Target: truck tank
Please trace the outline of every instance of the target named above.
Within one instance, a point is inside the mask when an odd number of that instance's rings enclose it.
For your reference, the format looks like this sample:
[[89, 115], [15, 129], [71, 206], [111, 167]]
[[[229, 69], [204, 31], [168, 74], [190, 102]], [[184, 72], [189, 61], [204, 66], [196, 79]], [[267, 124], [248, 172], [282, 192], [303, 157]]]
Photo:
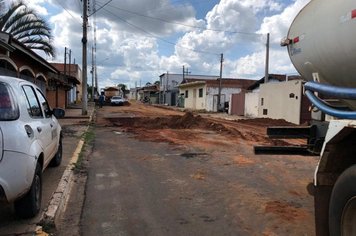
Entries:
[[[287, 38], [281, 41], [283, 46], [288, 45], [288, 49], [289, 55], [293, 64], [299, 73], [307, 80], [314, 80], [318, 82], [340, 87], [356, 88], [356, 0], [350, 0], [337, 1], [333, 0], [311, 0], [298, 14], [290, 27]], [[356, 108], [356, 103], [351, 103], [353, 108]]]

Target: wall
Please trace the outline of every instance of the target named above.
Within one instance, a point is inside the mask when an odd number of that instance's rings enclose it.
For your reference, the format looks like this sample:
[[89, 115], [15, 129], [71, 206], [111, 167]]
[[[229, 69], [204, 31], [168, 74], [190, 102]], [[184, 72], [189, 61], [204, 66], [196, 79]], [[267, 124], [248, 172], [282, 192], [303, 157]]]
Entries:
[[245, 96], [245, 107], [244, 116], [253, 118], [258, 117], [259, 109], [259, 93], [255, 91], [254, 92], [246, 93]]
[[[207, 90], [206, 109], [208, 111], [217, 111], [217, 104], [216, 106], [217, 97], [219, 93], [219, 88], [217, 87], [208, 87]], [[239, 88], [222, 88], [221, 91], [221, 96], [220, 100], [222, 107], [224, 104], [224, 102], [228, 102], [232, 94], [237, 94], [241, 92], [241, 89]], [[214, 98], [215, 95], [215, 100]]]
[[[193, 86], [186, 88], [184, 88], [180, 89], [180, 94], [185, 94], [186, 89], [188, 92], [188, 97], [187, 99], [184, 95], [184, 107], [187, 108], [195, 110], [206, 110], [206, 85], [201, 84], [199, 85]], [[203, 96], [201, 97], [199, 97], [199, 89], [203, 89]]]
[[292, 81], [283, 82], [277, 83], [269, 83], [260, 85], [259, 107], [259, 117], [266, 117], [276, 119], [285, 119], [285, 120], [296, 124], [300, 124], [301, 106], [302, 88], [302, 84], [300, 80], [294, 80]]
[[[179, 92], [178, 86], [182, 83], [183, 79], [183, 75], [181, 74], [165, 73], [160, 76], [160, 94], [159, 96], [160, 104], [166, 104], [172, 106], [178, 105], [177, 104], [179, 96]], [[219, 77], [215, 76], [194, 75], [188, 74], [190, 75], [185, 75], [185, 78], [204, 79], [208, 79], [215, 80]]]
[[[60, 108], [65, 109], [66, 105], [65, 103], [66, 99], [66, 91], [62, 90], [63, 89], [58, 89], [58, 93], [57, 91], [47, 91], [47, 95], [46, 96], [49, 104], [51, 108]], [[56, 98], [58, 97], [58, 102], [56, 102]]]

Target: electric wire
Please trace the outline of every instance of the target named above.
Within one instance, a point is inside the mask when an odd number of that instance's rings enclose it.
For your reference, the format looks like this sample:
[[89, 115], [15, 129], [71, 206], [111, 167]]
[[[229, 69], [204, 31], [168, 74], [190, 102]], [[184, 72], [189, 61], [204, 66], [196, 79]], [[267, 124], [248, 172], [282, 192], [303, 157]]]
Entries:
[[57, 2], [69, 15], [79, 23], [82, 24], [82, 23], [77, 20], [77, 18], [72, 15], [69, 10], [68, 10], [64, 7], [60, 1], [56, 0], [54, 1]]
[[110, 5], [110, 7], [114, 8], [121, 11], [127, 12], [127, 13], [143, 17], [159, 21], [171, 24], [179, 25], [191, 28], [206, 30], [206, 31], [221, 32], [232, 34], [237, 34], [252, 35], [259, 36], [262, 34], [252, 32], [236, 31], [232, 31], [217, 29], [210, 29], [202, 27], [190, 25], [172, 21], [170, 21], [160, 18], [150, 16], [142, 14], [125, 9], [120, 8], [116, 6]]
[[132, 27], [137, 29], [145, 33], [150, 36], [150, 37], [155, 38], [164, 42], [187, 50], [192, 51], [203, 54], [217, 55], [221, 55], [219, 53], [215, 53], [198, 50], [185, 47], [179, 45], [175, 43], [160, 37], [151, 33], [144, 29], [129, 22], [121, 17], [120, 17], [115, 14], [104, 8], [103, 9], [120, 20], [124, 22]]

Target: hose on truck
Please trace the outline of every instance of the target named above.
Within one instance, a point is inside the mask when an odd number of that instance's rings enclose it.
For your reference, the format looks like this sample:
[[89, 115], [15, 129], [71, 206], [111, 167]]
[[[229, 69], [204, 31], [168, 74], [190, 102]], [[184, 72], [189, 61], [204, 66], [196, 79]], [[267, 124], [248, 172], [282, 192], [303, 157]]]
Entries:
[[314, 105], [320, 110], [326, 114], [339, 118], [344, 119], [356, 119], [356, 111], [349, 111], [336, 109], [328, 105], [314, 94], [315, 92], [340, 99], [356, 99], [356, 88], [350, 88], [336, 87], [331, 85], [327, 85], [314, 82], [307, 82], [304, 86], [305, 90], [305, 94], [311, 102]]

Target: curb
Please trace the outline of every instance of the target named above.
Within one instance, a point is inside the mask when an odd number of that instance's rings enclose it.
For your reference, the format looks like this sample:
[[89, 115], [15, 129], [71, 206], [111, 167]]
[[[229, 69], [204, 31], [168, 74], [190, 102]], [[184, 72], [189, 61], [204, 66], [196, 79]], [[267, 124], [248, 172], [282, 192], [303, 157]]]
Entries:
[[[49, 205], [42, 215], [40, 221], [40, 225], [45, 225], [45, 226], [57, 228], [59, 222], [60, 216], [64, 213], [69, 199], [73, 184], [74, 180], [74, 173], [73, 168], [77, 162], [80, 154], [84, 145], [84, 138], [81, 138], [79, 141], [70, 161], [64, 172], [56, 189], [51, 198]], [[89, 122], [92, 122], [95, 111], [95, 106], [89, 118]], [[90, 125], [88, 125], [84, 133], [88, 131]]]

